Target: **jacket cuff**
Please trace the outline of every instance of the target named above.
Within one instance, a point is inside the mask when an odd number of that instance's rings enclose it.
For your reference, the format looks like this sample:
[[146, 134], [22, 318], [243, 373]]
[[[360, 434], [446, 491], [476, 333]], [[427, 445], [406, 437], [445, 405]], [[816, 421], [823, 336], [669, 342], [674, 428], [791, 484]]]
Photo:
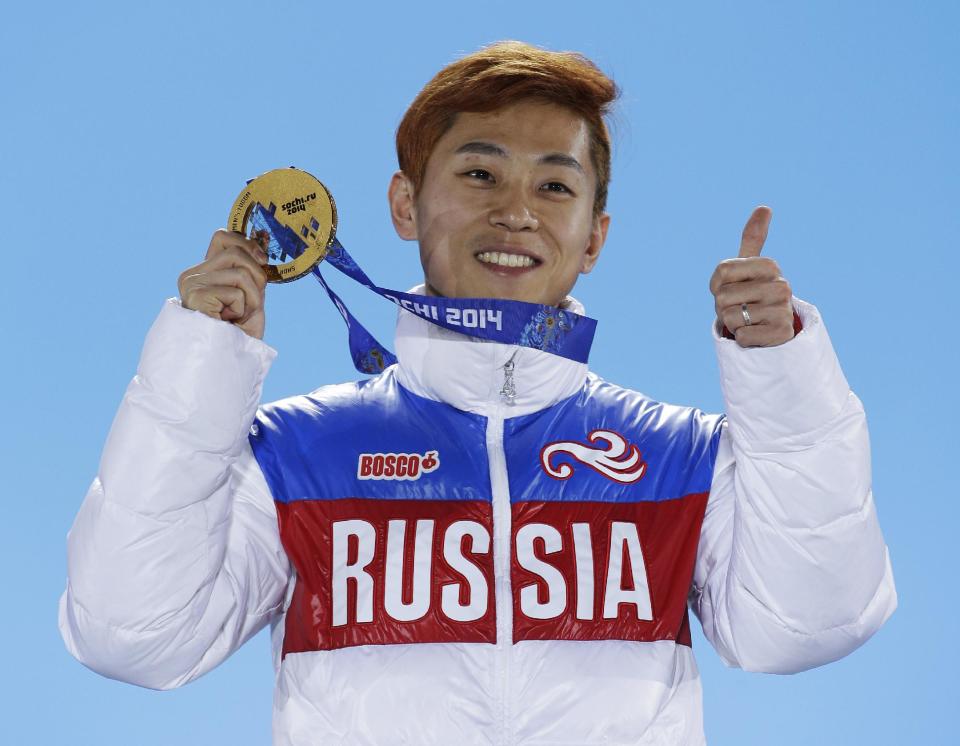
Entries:
[[734, 341], [722, 337], [716, 323], [712, 325], [719, 366], [721, 386], [729, 423], [735, 438], [742, 441], [761, 442], [812, 434], [829, 423], [839, 414], [849, 396], [849, 386], [842, 372], [827, 331], [816, 307], [794, 297], [793, 304], [802, 324], [802, 330], [791, 340], [773, 347], [742, 348]]

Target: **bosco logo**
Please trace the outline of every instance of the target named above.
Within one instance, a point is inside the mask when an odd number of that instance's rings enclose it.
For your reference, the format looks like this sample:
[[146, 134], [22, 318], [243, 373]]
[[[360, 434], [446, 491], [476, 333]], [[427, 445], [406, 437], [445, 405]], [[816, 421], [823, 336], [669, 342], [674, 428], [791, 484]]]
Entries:
[[357, 478], [363, 480], [418, 480], [421, 475], [435, 471], [439, 466], [439, 451], [429, 451], [424, 454], [414, 453], [394, 453], [360, 454], [358, 462]]

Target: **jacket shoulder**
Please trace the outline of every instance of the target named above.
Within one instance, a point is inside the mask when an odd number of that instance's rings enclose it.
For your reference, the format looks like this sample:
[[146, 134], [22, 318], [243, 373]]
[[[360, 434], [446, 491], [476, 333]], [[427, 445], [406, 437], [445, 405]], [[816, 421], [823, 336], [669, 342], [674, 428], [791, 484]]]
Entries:
[[[663, 501], [709, 492], [723, 418], [697, 409], [658, 402], [639, 392], [608, 382], [590, 373], [579, 392], [542, 411], [509, 419], [505, 427], [505, 436], [510, 438], [513, 457], [508, 456], [508, 470], [512, 466], [511, 485], [517, 487], [518, 500], [541, 500], [543, 494], [556, 494], [559, 500], [584, 500], [584, 494], [597, 501]], [[590, 468], [563, 469], [555, 465], [571, 458], [587, 464]]]
[[[323, 386], [309, 393], [284, 398], [261, 406], [257, 411], [253, 433], [274, 436], [287, 435], [305, 428], [313, 429], [320, 426], [342, 426], [366, 415], [373, 417], [397, 397], [396, 384], [391, 371], [387, 371], [374, 378]], [[336, 415], [350, 411], [350, 418], [337, 417]]]
[[725, 415], [707, 413], [695, 407], [660, 402], [640, 392], [612, 383], [591, 374], [585, 385], [586, 398], [601, 411], [594, 414], [594, 419], [608, 423], [621, 434], [637, 444], [651, 464], [651, 481], [658, 482], [657, 491], [662, 494], [679, 494], [709, 491], [719, 448], [720, 437], [725, 423]]
[[[360, 496], [388, 499], [424, 498], [439, 499], [446, 496], [442, 480], [413, 478], [397, 481], [359, 474], [364, 457], [411, 455], [442, 460], [444, 474], [461, 474], [456, 484], [458, 499], [474, 498], [486, 493], [487, 479], [483, 458], [484, 428], [481, 417], [457, 410], [449, 405], [417, 396], [400, 386], [391, 367], [380, 376], [367, 380], [322, 387], [306, 395], [291, 397], [261, 407], [248, 439], [276, 501], [287, 502], [306, 498]], [[429, 480], [435, 487], [423, 486]]]
[[667, 403], [656, 400], [640, 392], [605, 380], [592, 373], [587, 378], [580, 396], [586, 407], [608, 413], [607, 417], [623, 419], [624, 427], [666, 435], [679, 432], [686, 432], [693, 436], [712, 438], [725, 419], [725, 415], [707, 413], [695, 407]]

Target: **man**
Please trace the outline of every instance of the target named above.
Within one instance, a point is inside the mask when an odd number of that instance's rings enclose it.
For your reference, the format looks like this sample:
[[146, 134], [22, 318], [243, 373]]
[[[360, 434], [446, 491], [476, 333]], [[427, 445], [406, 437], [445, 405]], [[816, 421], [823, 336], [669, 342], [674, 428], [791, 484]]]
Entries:
[[[264, 344], [264, 254], [255, 241], [221, 231], [214, 234], [205, 261], [180, 275], [180, 302], [169, 301], [149, 334], [140, 367], [111, 430], [100, 469], [69, 536], [69, 583], [61, 604], [61, 629], [70, 652], [104, 675], [155, 688], [177, 687], [210, 670], [267, 623], [272, 623], [277, 677], [273, 733], [276, 744], [703, 744], [700, 682], [690, 646], [688, 602], [726, 663], [757, 671], [794, 672], [835, 660], [861, 645], [896, 608], [892, 574], [871, 498], [867, 433], [862, 407], [846, 384], [816, 308], [794, 298], [774, 261], [760, 256], [771, 212], [761, 206], [746, 224], [738, 257], [721, 263], [711, 279], [718, 319], [714, 330], [727, 416], [661, 404], [590, 375], [585, 364], [523, 346], [476, 341], [401, 311], [395, 340], [399, 363], [369, 381], [327, 387], [258, 409], [261, 384], [275, 352]], [[583, 311], [567, 293], [600, 257], [610, 219], [604, 211], [611, 153], [602, 117], [617, 93], [612, 82], [584, 58], [505, 42], [450, 64], [418, 95], [397, 131], [400, 168], [389, 185], [390, 210], [399, 237], [419, 243], [425, 294], [529, 301]]]

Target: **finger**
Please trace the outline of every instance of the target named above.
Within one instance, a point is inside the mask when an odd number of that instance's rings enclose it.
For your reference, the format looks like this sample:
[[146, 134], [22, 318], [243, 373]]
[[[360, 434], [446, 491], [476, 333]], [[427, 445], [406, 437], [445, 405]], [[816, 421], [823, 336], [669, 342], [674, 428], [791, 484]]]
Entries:
[[788, 307], [792, 297], [792, 291], [788, 282], [783, 277], [777, 277], [773, 279], [748, 280], [723, 284], [718, 289], [715, 295], [717, 309], [721, 310], [731, 307], [738, 307], [744, 303], [768, 306]]
[[767, 323], [768, 319], [762, 311], [762, 307], [750, 304], [746, 304], [750, 321], [749, 325], [743, 313], [742, 306], [724, 308], [718, 313], [718, 317], [726, 328], [734, 333], [743, 326], [760, 325]]
[[792, 325], [780, 323], [776, 324], [756, 324], [740, 326], [733, 333], [737, 343], [742, 347], [769, 347], [783, 344], [794, 336]]
[[229, 248], [236, 248], [244, 251], [260, 265], [267, 263], [267, 256], [262, 244], [255, 240], [236, 232], [220, 229], [213, 234], [206, 255], [207, 259]]
[[734, 332], [742, 326], [770, 326], [784, 331], [793, 330], [793, 317], [792, 310], [786, 313], [781, 306], [768, 306], [757, 304], [742, 304], [738, 306], [722, 309], [718, 314], [718, 318], [727, 329]]
[[[262, 288], [253, 280], [246, 268], [236, 267], [228, 268], [210, 271], [196, 278], [197, 286], [213, 289], [219, 287], [231, 287], [238, 288], [243, 291], [245, 298], [245, 307], [247, 314], [262, 307], [263, 295]], [[187, 282], [188, 286], [192, 278], [188, 278]]]
[[754, 210], [743, 229], [738, 257], [742, 258], [759, 257], [763, 248], [772, 216], [772, 209], [766, 206], [758, 206]]
[[245, 311], [245, 295], [241, 288], [226, 286], [219, 287], [200, 287], [192, 289], [181, 297], [183, 307], [199, 311], [214, 318], [231, 321], [243, 318]]
[[263, 308], [248, 314], [246, 319], [234, 323], [249, 335], [259, 339], [263, 339], [265, 324], [265, 316]]
[[249, 274], [258, 287], [265, 287], [267, 280], [263, 265], [251, 258], [247, 251], [232, 245], [216, 253], [209, 259], [197, 266], [197, 270], [201, 273], [230, 268], [242, 268]]
[[752, 257], [727, 259], [719, 263], [710, 280], [710, 290], [715, 296], [724, 285], [754, 280], [772, 281], [781, 277], [781, 271], [777, 261], [767, 257]]
[[[206, 313], [216, 309], [210, 306], [211, 298], [222, 297], [224, 305], [232, 305], [239, 315], [223, 316], [223, 318], [247, 320], [251, 314], [262, 310], [264, 306], [265, 294], [263, 289], [257, 286], [244, 268], [228, 268], [186, 276], [180, 284], [181, 303], [186, 307], [197, 310], [202, 310]], [[241, 305], [236, 304], [236, 294], [236, 290], [244, 297]]]

